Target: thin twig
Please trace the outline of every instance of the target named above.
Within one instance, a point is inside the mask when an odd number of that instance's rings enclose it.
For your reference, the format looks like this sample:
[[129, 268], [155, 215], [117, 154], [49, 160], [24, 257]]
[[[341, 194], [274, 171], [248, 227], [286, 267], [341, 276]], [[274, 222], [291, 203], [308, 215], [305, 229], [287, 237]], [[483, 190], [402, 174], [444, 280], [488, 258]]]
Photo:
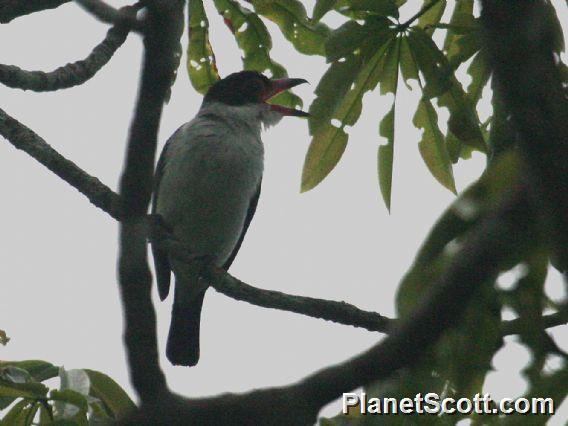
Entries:
[[287, 311], [346, 325], [363, 328], [372, 331], [387, 333], [395, 321], [375, 312], [365, 311], [345, 302], [332, 301], [302, 296], [292, 295], [276, 291], [256, 288], [245, 283], [225, 272], [218, 269], [213, 269], [207, 278], [213, 288], [219, 292], [234, 299], [247, 302], [262, 307]]
[[[9, 87], [39, 92], [52, 91], [73, 87], [82, 84], [94, 76], [103, 66], [107, 64], [117, 50], [125, 41], [129, 32], [128, 28], [120, 25], [116, 25], [109, 29], [103, 41], [95, 47], [85, 59], [68, 64], [49, 72], [23, 70], [15, 66], [0, 64], [0, 82]], [[130, 6], [120, 9], [125, 13], [137, 11], [142, 5], [138, 4]]]
[[399, 30], [404, 30], [410, 26], [416, 19], [418, 19], [426, 13], [434, 6], [438, 3], [439, 3], [440, 0], [432, 0], [431, 2], [425, 5], [414, 15], [406, 21], [405, 22], [398, 25]]
[[145, 24], [144, 21], [137, 19], [135, 15], [130, 14], [113, 7], [100, 0], [73, 0], [78, 4], [101, 21], [107, 23], [124, 26], [138, 32], [143, 32]]

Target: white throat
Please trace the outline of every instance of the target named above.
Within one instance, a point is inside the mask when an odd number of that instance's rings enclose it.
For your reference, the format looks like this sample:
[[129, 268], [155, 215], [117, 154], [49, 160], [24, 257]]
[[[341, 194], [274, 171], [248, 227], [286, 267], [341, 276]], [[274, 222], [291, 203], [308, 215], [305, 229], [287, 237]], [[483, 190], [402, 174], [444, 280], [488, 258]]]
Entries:
[[268, 104], [261, 103], [259, 104], [249, 104], [238, 106], [232, 106], [217, 102], [207, 102], [202, 105], [198, 115], [212, 114], [226, 120], [250, 127], [254, 131], [260, 133], [261, 127], [268, 128], [278, 123], [284, 117], [280, 113], [271, 109]]

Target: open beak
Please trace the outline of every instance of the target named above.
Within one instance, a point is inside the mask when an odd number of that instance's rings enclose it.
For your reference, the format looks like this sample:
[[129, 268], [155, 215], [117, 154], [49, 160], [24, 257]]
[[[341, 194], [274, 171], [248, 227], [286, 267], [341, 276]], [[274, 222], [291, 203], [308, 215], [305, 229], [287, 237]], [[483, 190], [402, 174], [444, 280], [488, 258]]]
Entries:
[[[271, 84], [269, 89], [266, 92], [263, 97], [263, 101], [267, 101], [273, 97], [284, 91], [292, 88], [296, 86], [304, 83], [308, 83], [307, 80], [299, 78], [283, 78], [281, 79], [271, 80]], [[278, 112], [283, 115], [291, 116], [295, 116], [306, 117], [310, 114], [301, 110], [290, 108], [279, 105], [270, 104], [270, 109]]]

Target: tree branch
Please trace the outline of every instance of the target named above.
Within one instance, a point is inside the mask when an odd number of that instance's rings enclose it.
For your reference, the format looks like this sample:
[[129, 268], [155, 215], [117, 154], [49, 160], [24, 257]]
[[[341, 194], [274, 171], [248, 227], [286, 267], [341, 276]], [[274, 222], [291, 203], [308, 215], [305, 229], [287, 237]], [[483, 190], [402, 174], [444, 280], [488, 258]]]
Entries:
[[30, 129], [10, 116], [0, 108], [0, 134], [16, 148], [22, 150], [86, 196], [92, 204], [106, 212], [119, 221], [121, 217], [120, 199], [113, 191], [96, 178], [86, 173], [74, 163], [64, 157], [55, 150], [40, 137]]
[[[544, 329], [552, 328], [557, 326], [564, 325], [568, 324], [568, 310], [564, 310], [551, 314], [545, 315], [542, 317], [542, 321]], [[503, 321], [501, 325], [502, 327], [502, 332], [503, 336], [513, 335], [520, 334], [526, 326], [526, 321], [521, 318], [518, 318], [513, 320]]]
[[494, 72], [495, 86], [505, 105], [519, 134], [519, 147], [528, 165], [530, 175], [528, 179], [536, 199], [534, 203], [540, 206], [540, 223], [547, 233], [560, 269], [568, 271], [568, 101], [560, 70], [556, 63], [553, 49], [558, 43], [550, 14], [553, 6], [543, 0], [529, 1], [500, 1], [482, 0], [482, 22], [484, 27], [485, 45], [490, 63]]
[[468, 234], [461, 249], [443, 276], [431, 287], [431, 291], [410, 317], [398, 322], [391, 335], [367, 351], [347, 361], [320, 371], [293, 385], [277, 388], [258, 390], [242, 395], [227, 394], [217, 397], [205, 399], [186, 399], [173, 395], [164, 395], [159, 404], [144, 407], [124, 424], [152, 424], [159, 420], [168, 424], [231, 425], [256, 424], [285, 425], [313, 425], [321, 407], [351, 390], [388, 377], [397, 370], [413, 365], [442, 334], [458, 322], [471, 297], [481, 284], [489, 285], [496, 277], [502, 267], [501, 261], [506, 258], [508, 248], [522, 240], [531, 224], [518, 220], [525, 210], [527, 203], [527, 189], [523, 187], [513, 193], [503, 206], [480, 221]]
[[151, 297], [151, 276], [147, 259], [147, 238], [146, 215], [152, 192], [154, 167], [158, 130], [163, 107], [176, 69], [175, 53], [183, 30], [183, 0], [148, 0], [146, 4], [148, 11], [144, 40], [144, 53], [141, 80], [135, 110], [130, 129], [125, 163], [120, 182], [120, 192], [124, 208], [124, 216], [120, 226], [120, 246], [118, 263], [120, 292], [125, 316], [125, 328], [124, 337], [131, 379], [134, 387], [144, 405], [155, 403], [159, 395], [168, 393], [164, 375], [159, 365], [155, 312]]
[[100, 0], [74, 0], [78, 4], [101, 21], [110, 24], [123, 26], [139, 32], [143, 32], [145, 24], [145, 22], [137, 19], [136, 16], [113, 7]]
[[[261, 307], [288, 311], [345, 325], [362, 328], [376, 332], [388, 333], [396, 321], [375, 312], [362, 310], [348, 303], [294, 295], [255, 287], [248, 284], [227, 273], [211, 270], [209, 277], [211, 286], [217, 291], [236, 300], [242, 301]], [[120, 221], [122, 216], [120, 197], [95, 177], [88, 174], [71, 161], [62, 156], [33, 131], [0, 109], [0, 134], [15, 147], [24, 151], [87, 197], [92, 204], [109, 214], [113, 218]], [[568, 323], [568, 316], [564, 313], [556, 313], [543, 316], [545, 328], [549, 328]], [[503, 321], [503, 335], [518, 334], [523, 326], [519, 320]]]
[[63, 4], [70, 2], [72, 0], [3, 0], [0, 5], [0, 23], [8, 23], [14, 19], [29, 14], [42, 11], [49, 9], [56, 8]]
[[247, 302], [256, 306], [287, 311], [346, 325], [363, 328], [372, 331], [387, 333], [395, 321], [375, 312], [365, 311], [345, 302], [325, 300], [302, 296], [292, 295], [276, 291], [257, 288], [249, 285], [219, 269], [215, 268], [208, 271], [207, 280], [214, 289], [223, 294], [234, 299]]
[[[50, 72], [23, 70], [15, 66], [0, 64], [0, 82], [9, 87], [39, 92], [60, 90], [82, 84], [94, 76], [103, 66], [107, 64], [117, 50], [125, 41], [129, 32], [126, 26], [116, 25], [109, 29], [104, 40], [94, 48], [90, 54], [84, 59], [58, 68]], [[124, 13], [133, 13], [142, 6], [137, 4], [133, 6], [128, 6], [121, 9]]]

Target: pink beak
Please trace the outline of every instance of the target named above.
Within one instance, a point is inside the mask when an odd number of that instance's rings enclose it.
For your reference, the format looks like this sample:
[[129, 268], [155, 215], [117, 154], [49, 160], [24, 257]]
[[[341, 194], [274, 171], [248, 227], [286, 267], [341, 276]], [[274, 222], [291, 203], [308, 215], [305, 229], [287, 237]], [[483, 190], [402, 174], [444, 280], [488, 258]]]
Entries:
[[[307, 82], [307, 80], [299, 78], [283, 78], [281, 79], [271, 80], [271, 86], [263, 96], [263, 101], [267, 101], [278, 94], [286, 90]], [[271, 104], [270, 107], [273, 111], [277, 111], [283, 115], [291, 116], [295, 116], [306, 117], [310, 114], [301, 110], [290, 108], [279, 105], [275, 105]]]

